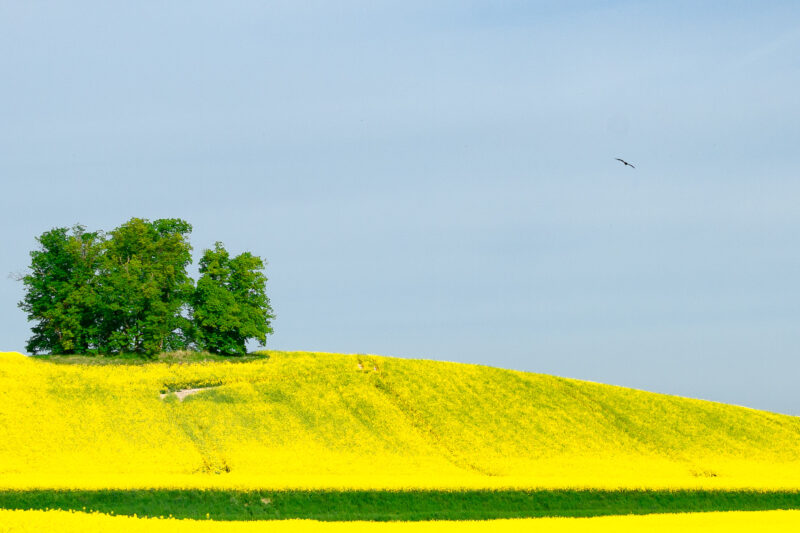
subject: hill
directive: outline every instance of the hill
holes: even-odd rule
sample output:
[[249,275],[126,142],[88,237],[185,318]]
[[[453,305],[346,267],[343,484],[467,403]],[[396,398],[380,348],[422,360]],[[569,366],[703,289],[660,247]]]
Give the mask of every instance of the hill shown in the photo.
[[0,354],[0,483],[5,488],[80,487],[385,488],[552,488],[559,487],[638,488],[798,488],[800,480],[800,418],[727,405],[557,377],[473,365],[361,355],[273,352],[264,358],[241,363],[150,364],[131,366],[95,366],[60,364],[9,353]]

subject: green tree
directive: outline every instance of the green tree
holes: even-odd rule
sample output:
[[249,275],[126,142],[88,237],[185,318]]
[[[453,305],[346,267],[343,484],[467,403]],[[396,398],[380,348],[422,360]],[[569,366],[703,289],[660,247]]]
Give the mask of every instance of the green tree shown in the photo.
[[192,316],[196,341],[201,348],[214,353],[230,355],[244,355],[246,351],[246,342],[251,339],[259,342],[262,346],[266,344],[266,336],[272,333],[271,321],[274,316],[265,288],[267,279],[263,272],[265,265],[261,258],[246,252],[231,259],[221,242],[217,242],[213,250],[205,250],[199,265],[200,274],[194,296]]
[[38,236],[39,249],[31,252],[30,273],[22,278],[26,295],[18,306],[27,313],[29,321],[35,322],[32,328],[33,335],[28,341],[26,348],[31,353],[45,352],[67,354],[78,353],[88,353],[96,349],[96,337],[98,326],[94,310],[97,303],[96,275],[105,238],[103,234],[86,232],[84,226],[76,225],[70,230],[66,228],[55,228]]
[[161,219],[151,222],[145,219],[133,218],[110,233],[104,252],[98,281],[100,301],[98,307],[100,339],[98,343],[102,351],[109,353],[132,352],[149,354],[185,348],[190,340],[187,333],[190,328],[185,313],[193,291],[193,282],[185,270],[191,262],[191,247],[187,239],[193,227],[181,219]]

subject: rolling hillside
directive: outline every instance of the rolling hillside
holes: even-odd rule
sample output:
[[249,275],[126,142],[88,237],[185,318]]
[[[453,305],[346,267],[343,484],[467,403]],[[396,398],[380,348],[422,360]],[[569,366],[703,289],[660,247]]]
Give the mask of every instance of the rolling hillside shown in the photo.
[[[382,488],[616,487],[800,488],[800,418],[720,404],[544,375],[471,365],[359,355],[268,352],[270,357],[246,363],[165,364],[94,366],[57,364],[10,353],[0,354],[0,484],[4,488],[57,487],[159,487]],[[180,399],[174,390],[201,389]]]

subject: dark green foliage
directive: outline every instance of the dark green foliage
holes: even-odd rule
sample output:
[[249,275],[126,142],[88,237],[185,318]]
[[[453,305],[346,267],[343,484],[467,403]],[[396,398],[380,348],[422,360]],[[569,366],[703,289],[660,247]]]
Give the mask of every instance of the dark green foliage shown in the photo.
[[178,519],[242,520],[309,519],[329,521],[367,520],[372,521],[475,520],[545,517],[549,516],[572,517],[637,514],[724,511],[750,511],[800,509],[800,493],[795,491],[715,490],[474,490],[408,490],[398,491],[376,490],[265,490],[245,491],[210,489],[87,490],[64,490],[45,489],[20,491],[8,490],[0,491],[0,509],[55,509],[109,513],[145,517],[173,516]]
[[[218,354],[245,354],[247,340],[254,339],[264,346],[273,316],[265,290],[264,261],[248,252],[231,259],[221,244],[206,252],[200,265],[202,277],[197,292],[186,270],[191,262],[190,224],[180,219],[149,220],[134,218],[107,234],[86,232],[82,226],[49,230],[38,238],[39,249],[31,252],[30,274],[23,277],[25,296],[19,304],[34,324],[27,348],[31,353],[72,354],[154,354],[199,346]],[[194,305],[194,323],[189,319],[190,305]]]
[[247,252],[231,258],[221,243],[217,242],[214,249],[205,251],[199,265],[200,276],[194,296],[193,319],[197,344],[208,352],[230,355],[244,355],[246,351],[246,340],[255,339],[263,346],[266,342],[266,336],[272,332],[270,321],[274,316],[265,290],[266,278],[263,273],[264,263],[262,259]]
[[135,217],[112,232],[103,257],[99,281],[100,305],[98,309],[102,322],[101,350],[105,353],[129,352],[150,354],[185,348],[189,341],[187,337],[188,322],[183,314],[193,290],[193,284],[185,269],[191,262],[191,247],[187,241],[192,226],[179,219],[164,219],[151,222]]
[[76,353],[87,353],[97,348],[95,340],[98,330],[98,325],[94,311],[97,301],[96,275],[105,238],[102,233],[87,233],[82,226],[74,226],[71,231],[66,228],[56,228],[42,234],[38,239],[39,249],[31,252],[30,273],[22,278],[27,293],[18,306],[28,314],[28,319],[36,324],[32,327],[33,336],[29,339],[26,349],[32,353],[46,352],[67,354]]

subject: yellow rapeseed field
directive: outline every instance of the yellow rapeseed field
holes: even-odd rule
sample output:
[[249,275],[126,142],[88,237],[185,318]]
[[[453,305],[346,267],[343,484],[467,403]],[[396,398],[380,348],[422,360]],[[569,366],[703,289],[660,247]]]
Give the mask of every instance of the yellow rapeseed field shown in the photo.
[[[163,364],[94,366],[57,364],[10,353],[0,353],[0,488],[123,488],[146,487],[313,488],[430,488],[639,487],[800,488],[800,418],[726,405],[544,375],[471,365],[359,355],[270,352],[270,358],[244,363]],[[190,388],[204,389],[182,400],[166,391]]]
[[237,522],[223,522],[127,517],[59,511],[12,511],[0,510],[0,533],[39,533],[45,531],[64,533],[97,533],[101,532],[150,533],[251,533],[260,532],[283,533],[462,533],[642,533],[672,533],[676,531],[683,533],[745,533],[767,531],[773,533],[800,531],[800,511],[734,512],[726,512],[584,518],[551,518],[475,521],[395,522],[384,523],[366,522],[321,522],[306,520]]

